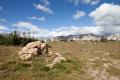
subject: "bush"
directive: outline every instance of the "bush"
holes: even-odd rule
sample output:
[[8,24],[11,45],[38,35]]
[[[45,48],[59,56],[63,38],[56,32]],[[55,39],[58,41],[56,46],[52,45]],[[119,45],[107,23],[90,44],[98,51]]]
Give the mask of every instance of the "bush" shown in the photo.
[[107,42],[108,40],[106,39],[108,38],[102,37],[100,41],[101,42]]
[[10,33],[8,33],[4,34],[6,33],[0,34],[0,45],[22,45],[23,46],[30,42],[35,41],[38,39],[31,38],[29,35],[29,34],[24,33],[22,37],[18,31],[14,31]]

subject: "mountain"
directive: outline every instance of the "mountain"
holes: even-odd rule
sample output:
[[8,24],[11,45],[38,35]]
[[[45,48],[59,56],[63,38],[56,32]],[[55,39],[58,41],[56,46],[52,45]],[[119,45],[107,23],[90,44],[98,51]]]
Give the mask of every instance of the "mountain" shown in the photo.
[[90,41],[100,41],[101,40],[101,36],[99,36],[92,34],[84,34],[82,38],[81,39],[81,40]]
[[101,37],[102,36],[98,36],[93,34],[82,34],[78,35],[73,35],[63,36],[59,36],[52,38],[52,41],[78,41],[82,40],[87,41],[100,41]]
[[107,39],[109,40],[120,41],[120,34],[115,34],[108,36]]
[[104,36],[100,36],[93,34],[78,34],[80,35],[75,35],[61,36],[51,37],[43,39],[39,39],[41,40],[44,40],[45,42],[48,41],[100,41],[102,37],[103,37],[108,40],[120,41],[120,34],[114,34],[110,35],[112,34]]

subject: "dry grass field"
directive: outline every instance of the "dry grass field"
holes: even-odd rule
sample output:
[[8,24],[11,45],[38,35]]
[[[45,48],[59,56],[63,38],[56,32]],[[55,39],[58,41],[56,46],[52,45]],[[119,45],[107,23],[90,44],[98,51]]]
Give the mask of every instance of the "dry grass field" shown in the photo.
[[51,69],[45,67],[45,58],[47,57],[40,55],[42,56],[37,57],[31,61],[20,61],[17,54],[21,47],[15,46],[6,46],[0,45],[0,80],[120,80],[120,43],[107,42],[100,42],[96,43],[92,42],[49,42],[48,44],[52,47],[48,50],[55,52],[59,52],[63,54],[68,60],[66,62],[62,62],[62,63],[55,66],[55,68]]

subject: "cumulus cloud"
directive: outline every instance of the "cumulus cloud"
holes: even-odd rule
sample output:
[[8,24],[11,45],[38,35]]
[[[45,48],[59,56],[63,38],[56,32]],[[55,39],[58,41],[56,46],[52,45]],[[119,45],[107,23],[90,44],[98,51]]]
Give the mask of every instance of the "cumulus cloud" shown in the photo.
[[74,13],[73,15],[73,19],[79,19],[87,14],[84,13],[86,12],[80,11],[76,11],[75,15]]
[[15,24],[12,25],[18,28],[16,30],[23,32],[25,31],[26,32],[30,32],[30,35],[36,37],[37,38],[44,37],[48,37],[63,36],[71,35],[82,34],[87,34],[91,33],[95,34],[100,35],[103,30],[103,28],[94,26],[85,26],[81,27],[77,26],[65,26],[52,29],[48,29],[50,30],[42,28],[41,28],[31,23],[27,22],[19,22]]
[[43,16],[39,17],[34,16],[30,17],[26,17],[29,19],[34,20],[45,21],[45,17]]
[[45,21],[45,17],[43,16],[41,17],[39,17],[38,20],[41,21]]
[[97,8],[95,8],[97,9],[93,11],[89,14],[90,18],[91,16],[95,22],[96,25],[101,26],[104,28],[104,32],[107,33],[118,33],[119,32],[120,34],[120,19],[119,21],[120,17],[120,6],[118,5],[105,3],[101,5]]
[[71,26],[67,27],[60,27],[56,29],[53,29],[50,34],[52,35],[50,36],[65,36],[70,35],[83,34],[87,34],[91,33],[95,34],[100,35],[100,34],[102,30],[102,28],[100,27],[94,27],[90,26],[92,27],[87,26],[81,27],[74,26]]
[[0,10],[2,10],[2,7],[0,5]]
[[90,18],[91,16],[95,21],[97,25],[109,26],[113,25],[114,26],[118,26],[116,25],[120,26],[120,19],[119,21],[120,17],[120,6],[118,5],[111,4],[105,3],[103,4],[94,11],[93,10],[90,14]]
[[41,34],[41,35],[46,33],[49,32],[45,29],[42,29],[35,25],[31,23],[27,22],[20,21],[22,22],[19,22],[15,24],[12,25],[16,27],[17,27],[18,30],[23,31],[27,31],[32,33],[33,34]]
[[93,33],[91,34],[101,35],[101,33],[103,30],[104,29],[100,27],[86,26],[82,27],[72,26],[63,26],[65,27],[60,27],[49,30],[45,29],[46,31],[44,33],[39,31],[37,34],[30,34],[35,36],[33,37],[42,37],[40,36],[45,37],[50,37],[63,36],[73,35],[86,34]]
[[41,0],[41,4],[33,4],[34,7],[39,10],[45,13],[52,14],[53,13],[53,9],[52,11],[49,6],[50,4],[51,3],[47,0]]
[[33,4],[34,7],[39,10],[46,13],[52,14],[54,12],[47,6],[46,6],[39,4]]
[[89,4],[93,5],[98,4],[100,0],[69,0],[69,1],[74,3],[76,6],[82,3],[83,4]]
[[0,25],[0,31],[3,31],[8,29],[6,26]]

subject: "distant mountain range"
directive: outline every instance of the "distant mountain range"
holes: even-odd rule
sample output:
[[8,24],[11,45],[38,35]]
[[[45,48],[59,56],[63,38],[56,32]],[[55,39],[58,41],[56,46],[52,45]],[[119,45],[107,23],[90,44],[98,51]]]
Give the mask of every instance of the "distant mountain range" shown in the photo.
[[109,40],[120,41],[120,34],[115,34],[107,36],[108,41]]
[[54,41],[78,41],[82,40],[87,41],[100,41],[101,40],[101,36],[99,36],[92,34],[83,34],[79,35],[74,35],[62,36],[52,37],[51,40]]
[[100,41],[102,37],[106,38],[108,40],[120,41],[120,34],[116,34],[103,36],[99,36],[94,34],[81,34],[79,35],[75,35],[61,36],[51,37],[46,39],[46,40],[55,41]]

